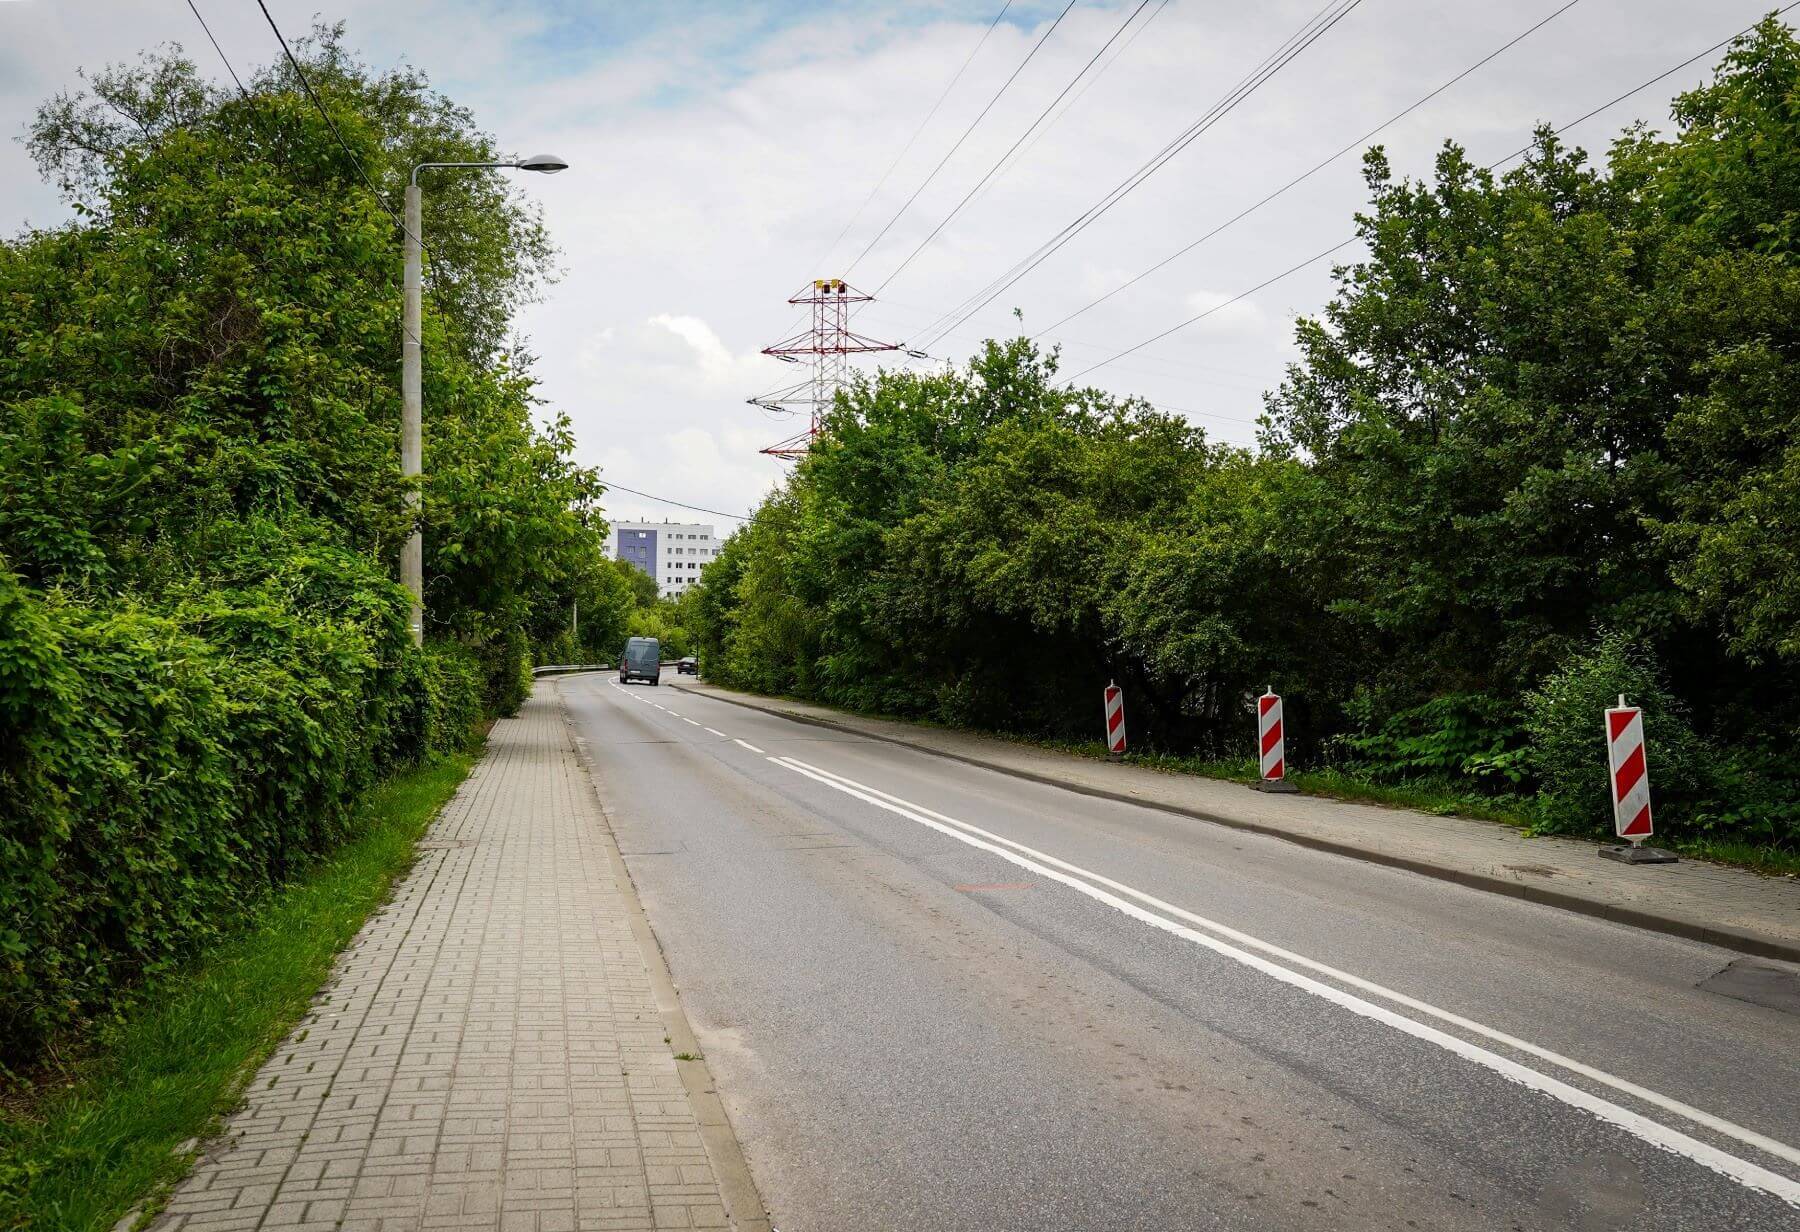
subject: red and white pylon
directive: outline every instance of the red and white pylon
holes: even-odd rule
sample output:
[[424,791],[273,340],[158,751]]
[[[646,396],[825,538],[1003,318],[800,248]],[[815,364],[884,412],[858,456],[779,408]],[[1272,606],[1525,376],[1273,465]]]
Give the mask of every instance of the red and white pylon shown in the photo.
[[807,379],[747,401],[773,413],[787,415],[804,409],[808,416],[808,429],[759,452],[794,461],[806,454],[819,433],[822,420],[848,376],[848,355],[899,350],[898,345],[879,341],[855,333],[849,329],[850,306],[871,302],[872,297],[858,291],[840,278],[816,279],[789,298],[788,303],[806,307],[810,320],[808,328],[765,349],[761,352],[789,363],[810,365]]
[[1103,692],[1106,740],[1109,753],[1122,756],[1126,750],[1126,732],[1124,718],[1122,690],[1114,683],[1108,683]]
[[1281,697],[1273,693],[1272,687],[1258,699],[1260,768],[1260,777],[1264,780],[1282,780],[1285,773],[1285,742]]
[[1679,859],[1674,853],[1643,844],[1654,834],[1642,710],[1627,704],[1626,697],[1621,693],[1617,706],[1606,710],[1604,728],[1608,746],[1609,792],[1613,807],[1616,835],[1627,843],[1614,846],[1602,846],[1598,853],[1603,857],[1631,865],[1674,863]]
[[1625,696],[1621,693],[1618,706],[1605,711],[1609,758],[1611,793],[1617,836],[1638,845],[1653,834],[1653,825],[1642,716],[1641,709],[1627,705]]
[[1292,793],[1298,790],[1285,780],[1285,734],[1282,699],[1270,687],[1257,701],[1260,788],[1265,791]]

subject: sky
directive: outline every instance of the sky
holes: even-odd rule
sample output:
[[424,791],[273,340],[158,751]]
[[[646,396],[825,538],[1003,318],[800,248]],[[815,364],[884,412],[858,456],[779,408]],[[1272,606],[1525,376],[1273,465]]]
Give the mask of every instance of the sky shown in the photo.
[[[1217,441],[1250,445],[1264,396],[1294,357],[1295,319],[1318,314],[1333,292],[1328,260],[1241,295],[1351,235],[1364,198],[1358,139],[1549,16],[1547,24],[1380,133],[1397,172],[1423,177],[1447,139],[1485,164],[1518,150],[1539,122],[1560,127],[1755,22],[1772,0],[1576,0],[1402,0],[1364,0],[1073,239],[942,340],[927,327],[1076,220],[1217,104],[1323,10],[1328,0],[1075,0],[1022,0],[955,0],[927,4],[557,0],[266,0],[290,40],[319,18],[346,22],[348,43],[376,68],[411,62],[508,150],[562,155],[571,169],[553,177],[520,175],[517,191],[539,204],[560,250],[560,277],[517,323],[538,359],[541,397],[573,421],[580,459],[616,483],[663,499],[609,492],[610,517],[710,521],[724,534],[736,523],[669,502],[743,515],[783,478],[788,465],[757,452],[801,428],[746,402],[800,375],[760,351],[793,331],[800,311],[784,301],[815,278],[838,277],[879,296],[855,318],[858,333],[927,352],[866,357],[858,366],[963,362],[985,337],[1029,333],[1060,349],[1063,374],[1185,414]],[[18,136],[40,100],[79,85],[79,74],[173,41],[219,81],[227,74],[185,0],[0,0],[0,130]],[[1666,129],[1670,97],[1704,80],[1716,53],[1567,131],[1569,141],[1600,152],[1629,123]],[[70,217],[16,140],[0,141],[0,229],[57,226]],[[255,0],[193,0],[240,74],[280,54]],[[1062,320],[1348,146],[1352,151],[1105,303]],[[1206,317],[1118,361],[1083,371],[1204,311]]]

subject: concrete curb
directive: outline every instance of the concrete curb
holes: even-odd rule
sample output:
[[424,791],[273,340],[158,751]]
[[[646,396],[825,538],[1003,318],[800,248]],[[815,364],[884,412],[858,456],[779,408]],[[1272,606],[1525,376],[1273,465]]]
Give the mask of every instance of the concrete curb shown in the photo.
[[1076,783],[980,757],[956,753],[840,721],[795,712],[715,691],[698,692],[676,683],[676,688],[795,722],[893,744],[930,755],[1093,797],[1179,815],[1234,829],[1269,836],[1312,849],[1408,871],[1489,892],[1720,947],[1753,956],[1800,963],[1800,945],[1750,932],[1608,903],[1469,870],[1335,841],[1169,802],[1149,801],[1134,795]]
[[603,851],[626,900],[632,931],[648,967],[653,995],[667,1031],[671,1053],[693,1057],[675,1062],[696,1118],[733,1229],[739,1232],[775,1232],[694,1030],[685,1013],[664,956],[613,834],[611,816],[599,787],[587,743],[577,733],[560,693],[557,701],[566,733],[608,827],[599,837]]

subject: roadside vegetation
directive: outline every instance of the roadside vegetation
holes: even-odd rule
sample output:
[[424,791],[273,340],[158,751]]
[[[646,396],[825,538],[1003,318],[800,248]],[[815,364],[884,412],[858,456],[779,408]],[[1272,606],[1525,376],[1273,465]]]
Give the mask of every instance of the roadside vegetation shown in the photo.
[[627,638],[637,636],[658,638],[663,658],[681,658],[695,652],[692,590],[676,598],[661,597],[655,578],[622,560],[604,559],[579,579],[578,607],[571,612],[570,623],[555,634],[535,641],[537,663],[615,663]]
[[990,343],[958,372],[885,372],[844,392],[817,447],[708,567],[690,603],[706,672],[720,683],[880,712],[1087,744],[1098,740],[1101,685],[1125,686],[1135,749],[1210,766],[1244,757],[1253,739],[1252,697],[1271,684],[1286,697],[1290,762],[1349,791],[1458,802],[1549,831],[1598,835],[1609,827],[1601,711],[1622,693],[1644,707],[1660,831],[1689,846],[1782,862],[1800,848],[1800,777],[1791,748],[1800,717],[1800,183],[1800,44],[1773,18],[1731,48],[1710,82],[1675,99],[1671,136],[1625,131],[1598,163],[1543,130],[1518,166],[1496,175],[1446,143],[1428,181],[1397,178],[1378,148],[1364,158],[1370,205],[1355,221],[1369,256],[1337,272],[1338,292],[1321,317],[1298,325],[1301,358],[1267,400],[1257,449],[1220,446],[1183,418],[1062,381],[1057,357],[1022,339]]
[[374,789],[352,819],[353,837],[226,921],[225,939],[159,980],[152,989],[122,993],[91,1034],[70,1053],[47,1062],[36,1091],[15,1090],[0,1120],[0,1227],[94,1232],[109,1228],[148,1196],[148,1210],[188,1167],[195,1141],[215,1130],[259,1066],[303,1016],[337,956],[412,863],[415,842],[464,778],[474,757],[461,753],[441,756]]
[[[294,979],[266,990],[229,984],[265,976],[259,938],[322,877],[343,877],[344,904],[372,905],[395,865],[387,838],[415,825],[489,720],[521,705],[533,656],[564,631],[576,600],[601,623],[626,605],[618,572],[604,563],[598,475],[574,463],[567,424],[537,406],[529,357],[510,338],[512,312],[547,278],[555,254],[536,216],[494,175],[447,176],[427,197],[424,490],[427,644],[414,647],[394,563],[410,525],[398,460],[402,188],[415,162],[495,159],[494,142],[412,68],[377,74],[354,60],[336,27],[318,27],[298,52],[344,146],[283,61],[224,91],[211,89],[177,48],[91,75],[82,91],[46,102],[24,134],[40,168],[66,195],[73,221],[0,241],[0,1071],[0,1195],[17,1206],[53,1173],[110,1195],[98,1170],[137,1151],[135,1111],[116,1114],[110,1146],[56,1130],[136,1088],[132,1067],[186,1074],[197,1086],[169,1123],[220,1107],[222,1085],[316,984],[334,942],[293,961]],[[182,1071],[188,1029],[232,1033],[246,1048]],[[194,991],[266,1005],[226,1025],[241,1005],[195,1006],[196,1019],[157,1019]]]

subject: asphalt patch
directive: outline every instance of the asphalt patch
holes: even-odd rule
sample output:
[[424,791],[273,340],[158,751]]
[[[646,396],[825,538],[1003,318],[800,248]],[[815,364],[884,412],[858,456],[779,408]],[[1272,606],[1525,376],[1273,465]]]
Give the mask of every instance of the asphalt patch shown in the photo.
[[1800,1014],[1800,967],[1759,958],[1745,958],[1734,961],[1721,971],[1697,985],[1699,989],[1788,1013]]

